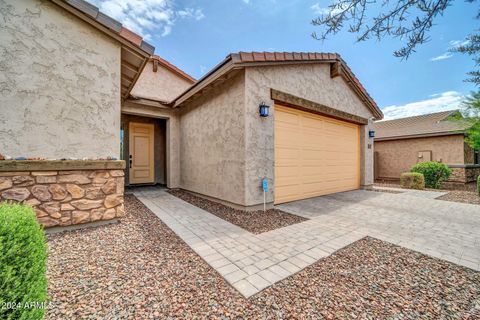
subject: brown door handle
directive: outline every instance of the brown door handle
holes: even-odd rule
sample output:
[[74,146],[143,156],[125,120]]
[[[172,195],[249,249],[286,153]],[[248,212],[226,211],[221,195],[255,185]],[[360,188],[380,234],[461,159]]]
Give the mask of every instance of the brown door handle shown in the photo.
[[132,168],[132,160],[129,160],[129,167]]

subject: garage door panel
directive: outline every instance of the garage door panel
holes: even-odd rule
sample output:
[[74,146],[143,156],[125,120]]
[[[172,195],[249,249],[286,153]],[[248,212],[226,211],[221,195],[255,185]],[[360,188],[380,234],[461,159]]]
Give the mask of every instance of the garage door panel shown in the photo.
[[305,132],[312,132],[314,133],[323,131],[327,129],[326,127],[326,123],[323,121],[314,118],[308,117],[302,117],[301,120],[302,126]]
[[360,166],[359,159],[359,129],[357,125],[318,115],[286,107],[275,105],[275,203],[280,203],[359,188]]
[[301,137],[298,133],[296,129],[283,128],[282,132],[279,132],[279,140],[282,141],[282,144],[277,146],[281,147],[298,148],[298,142]]
[[282,202],[286,202],[295,200],[295,196],[296,194],[301,193],[301,186],[299,185],[289,185],[287,186],[279,186],[275,188],[276,198],[280,199]]
[[300,120],[300,116],[296,113],[283,110],[284,111],[278,114],[275,114],[275,121],[276,121],[286,127],[291,126],[296,126],[299,124]]
[[[351,173],[350,175],[344,174],[340,175],[334,174],[324,174],[320,175],[312,175],[304,176],[302,180],[302,184],[306,184],[323,183],[339,184],[344,183],[341,181],[348,181],[354,185],[355,185],[355,179],[351,178]],[[292,181],[291,179],[291,183],[295,183]]]
[[298,170],[299,172],[298,166],[282,166],[281,169],[279,173],[278,177],[276,177],[276,183],[277,183],[281,182],[283,178],[289,178],[293,177],[296,184],[297,183],[298,183],[297,179],[298,175]]
[[348,187],[348,186],[350,182],[348,181],[321,181],[323,182],[309,183],[302,184],[302,188],[304,193],[314,194],[315,193],[322,193],[326,191],[342,189]]
[[277,147],[275,149],[277,159],[282,160],[298,159],[300,151],[299,148],[278,147]]
[[[350,176],[355,175],[356,171],[351,168],[353,166],[350,164],[340,166],[342,165],[333,165],[327,166],[329,165],[318,167],[320,166],[309,166],[293,167],[289,168],[290,170],[290,176],[299,176],[300,178],[307,177],[323,175],[323,176],[327,177],[331,175],[339,177],[346,176]],[[288,171],[286,170],[279,170],[282,171]]]

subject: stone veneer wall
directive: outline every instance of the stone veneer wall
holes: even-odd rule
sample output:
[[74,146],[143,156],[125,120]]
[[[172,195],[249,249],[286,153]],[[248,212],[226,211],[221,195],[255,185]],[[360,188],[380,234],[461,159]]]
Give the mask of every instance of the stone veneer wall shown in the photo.
[[[67,226],[124,217],[124,171],[120,169],[94,169],[84,168],[76,170],[66,170],[68,164],[57,170],[6,171],[0,170],[0,201],[13,201],[22,203],[32,206],[35,210],[39,222],[46,227]],[[0,169],[3,164],[0,160]]]
[[480,167],[471,167],[465,166],[467,167],[454,167],[450,169],[452,169],[452,173],[448,181],[453,182],[458,182],[467,183],[475,181],[480,174]]

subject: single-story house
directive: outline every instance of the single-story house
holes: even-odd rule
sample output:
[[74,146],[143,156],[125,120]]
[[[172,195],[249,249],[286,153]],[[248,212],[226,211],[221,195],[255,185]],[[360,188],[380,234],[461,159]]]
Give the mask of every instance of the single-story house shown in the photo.
[[398,180],[401,173],[409,171],[417,162],[436,161],[444,163],[452,168],[452,176],[448,181],[466,183],[474,181],[480,173],[480,162],[478,150],[473,150],[465,141],[465,130],[472,125],[465,121],[454,120],[461,115],[458,109],[411,117],[375,122],[375,146],[374,150],[375,164],[375,178],[382,180]]
[[245,52],[230,54],[198,81],[160,57],[153,55],[153,47],[118,22],[102,14],[96,7],[81,0],[5,0],[1,3],[0,60],[2,90],[0,94],[0,154],[10,157],[0,162],[0,194],[3,200],[23,201],[35,207],[39,220],[46,226],[61,226],[114,219],[122,216],[124,185],[162,184],[169,188],[181,188],[234,207],[250,210],[263,206],[265,192],[267,206],[305,198],[368,187],[373,184],[373,120],[382,120],[383,114],[339,54],[325,53]]

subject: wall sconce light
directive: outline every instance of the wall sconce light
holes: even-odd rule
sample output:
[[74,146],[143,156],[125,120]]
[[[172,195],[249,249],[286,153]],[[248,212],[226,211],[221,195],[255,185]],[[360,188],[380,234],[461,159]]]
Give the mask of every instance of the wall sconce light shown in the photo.
[[261,117],[268,117],[269,115],[269,106],[262,102],[259,107],[259,113]]
[[375,136],[375,131],[374,130],[370,130],[369,132],[369,136],[370,138],[374,138]]

